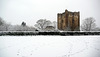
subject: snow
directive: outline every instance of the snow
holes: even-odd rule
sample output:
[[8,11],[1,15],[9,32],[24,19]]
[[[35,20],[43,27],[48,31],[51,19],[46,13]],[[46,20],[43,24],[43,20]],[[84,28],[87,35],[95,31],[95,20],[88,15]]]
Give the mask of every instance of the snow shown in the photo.
[[0,36],[0,57],[99,57],[100,55],[100,47],[99,49],[100,43],[100,36]]

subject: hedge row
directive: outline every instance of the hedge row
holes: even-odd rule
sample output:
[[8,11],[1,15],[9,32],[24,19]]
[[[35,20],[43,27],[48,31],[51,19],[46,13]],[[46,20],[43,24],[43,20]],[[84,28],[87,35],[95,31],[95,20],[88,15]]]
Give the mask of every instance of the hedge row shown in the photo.
[[13,32],[5,32],[7,31],[3,32],[4,31],[0,32],[0,36],[9,35],[19,36],[30,35],[57,35],[66,36],[70,35],[68,36],[73,35],[71,36],[76,35],[100,35],[100,32],[34,32],[30,31],[32,32],[29,32],[25,31],[27,32],[22,31],[18,32],[17,31]]

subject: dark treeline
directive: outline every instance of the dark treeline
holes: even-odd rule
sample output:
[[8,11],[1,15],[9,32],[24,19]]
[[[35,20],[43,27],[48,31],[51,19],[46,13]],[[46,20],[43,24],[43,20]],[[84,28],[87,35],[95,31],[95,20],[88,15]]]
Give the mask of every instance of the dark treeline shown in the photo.
[[9,35],[18,36],[22,36],[33,35],[37,35],[35,36],[40,35],[46,35],[44,36],[48,35],[52,35],[53,37],[53,35],[66,36],[76,36],[89,35],[100,35],[100,32],[37,32],[29,31],[25,32],[21,31],[19,32],[17,31],[9,32],[5,31],[7,32],[0,32],[0,36]]

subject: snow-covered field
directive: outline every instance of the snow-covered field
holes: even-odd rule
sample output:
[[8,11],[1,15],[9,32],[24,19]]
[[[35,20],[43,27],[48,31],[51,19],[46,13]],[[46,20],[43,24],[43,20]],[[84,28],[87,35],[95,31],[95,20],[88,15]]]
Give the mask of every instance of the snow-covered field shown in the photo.
[[100,36],[0,36],[0,57],[100,57]]

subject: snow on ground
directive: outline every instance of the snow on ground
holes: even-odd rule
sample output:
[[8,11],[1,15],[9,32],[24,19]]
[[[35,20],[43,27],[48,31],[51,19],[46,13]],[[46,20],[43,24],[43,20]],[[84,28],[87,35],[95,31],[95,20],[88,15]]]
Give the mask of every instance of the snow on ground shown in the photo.
[[100,57],[100,36],[0,36],[0,57]]

